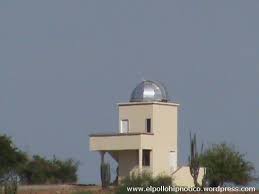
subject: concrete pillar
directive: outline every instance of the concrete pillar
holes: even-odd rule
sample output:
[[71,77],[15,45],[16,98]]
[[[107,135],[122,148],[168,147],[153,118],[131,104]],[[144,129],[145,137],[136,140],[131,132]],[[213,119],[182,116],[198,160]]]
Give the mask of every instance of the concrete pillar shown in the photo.
[[139,156],[139,171],[141,174],[142,170],[142,161],[143,155],[142,157],[143,153],[143,150],[141,149],[138,150],[139,154],[138,152]]
[[100,151],[101,159],[101,164],[104,163],[104,158],[105,152],[104,151]]

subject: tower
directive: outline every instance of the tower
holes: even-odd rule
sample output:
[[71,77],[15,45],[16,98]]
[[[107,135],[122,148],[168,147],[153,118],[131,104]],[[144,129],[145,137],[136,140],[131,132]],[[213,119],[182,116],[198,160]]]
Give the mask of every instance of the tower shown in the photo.
[[178,115],[178,104],[170,102],[166,89],[162,84],[153,81],[145,80],[140,83],[132,92],[129,102],[118,104],[119,118],[119,125],[118,133],[110,134],[94,134],[90,135],[90,150],[94,151],[98,151],[102,153],[107,152],[118,162],[119,170],[119,177],[122,178],[136,171],[147,171],[154,175],[164,174],[169,175],[177,169],[177,139],[178,129],[177,125]]

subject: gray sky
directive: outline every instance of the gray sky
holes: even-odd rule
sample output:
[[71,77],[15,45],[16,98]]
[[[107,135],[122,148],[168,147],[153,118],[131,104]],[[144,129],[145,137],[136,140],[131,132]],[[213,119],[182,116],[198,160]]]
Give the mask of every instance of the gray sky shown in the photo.
[[189,151],[189,131],[197,132],[199,141],[203,141],[207,145],[224,141],[236,145],[240,151],[247,154],[247,158],[254,163],[258,172],[259,168],[259,158],[258,154],[259,142],[258,102],[259,96],[259,1],[100,1],[5,1],[0,1],[0,132],[12,136],[16,145],[32,154],[40,154],[50,157],[54,155],[61,158],[72,157],[81,162],[79,174],[81,183],[93,183],[99,181],[99,154],[89,152],[88,141],[89,133],[117,131],[117,110],[116,103],[128,101],[131,91],[142,78],[162,81],[167,87],[172,101],[181,103],[179,132],[180,136],[180,164],[186,163]]

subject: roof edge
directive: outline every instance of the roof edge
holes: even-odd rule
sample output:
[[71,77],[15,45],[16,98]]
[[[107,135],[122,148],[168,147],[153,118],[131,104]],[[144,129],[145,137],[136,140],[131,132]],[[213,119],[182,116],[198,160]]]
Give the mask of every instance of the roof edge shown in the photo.
[[148,105],[155,104],[160,105],[175,106],[180,106],[180,104],[171,102],[164,102],[152,101],[150,102],[129,102],[121,103],[117,103],[118,106],[124,106],[139,105]]

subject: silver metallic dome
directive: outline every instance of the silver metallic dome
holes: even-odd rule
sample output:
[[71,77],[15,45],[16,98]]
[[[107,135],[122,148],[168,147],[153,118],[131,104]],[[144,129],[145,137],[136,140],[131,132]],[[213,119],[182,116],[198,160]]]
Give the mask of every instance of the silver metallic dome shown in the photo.
[[161,83],[148,80],[145,80],[138,84],[131,94],[130,101],[131,102],[148,102],[152,101],[165,102],[169,101],[169,100],[166,88]]

